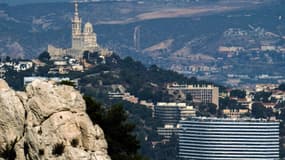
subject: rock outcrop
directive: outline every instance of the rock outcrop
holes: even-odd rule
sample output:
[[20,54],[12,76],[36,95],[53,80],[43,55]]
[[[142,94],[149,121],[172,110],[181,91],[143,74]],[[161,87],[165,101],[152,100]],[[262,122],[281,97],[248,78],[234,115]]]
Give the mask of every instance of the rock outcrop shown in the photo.
[[60,85],[59,87],[51,82],[46,82],[38,80],[34,81],[26,87],[26,92],[17,92],[11,89],[4,80],[0,80],[0,159],[15,154],[17,160],[39,160],[43,159],[74,160],[111,160],[107,153],[107,143],[104,137],[103,131],[98,125],[94,125],[85,112],[86,108],[85,103],[80,93],[70,86]]

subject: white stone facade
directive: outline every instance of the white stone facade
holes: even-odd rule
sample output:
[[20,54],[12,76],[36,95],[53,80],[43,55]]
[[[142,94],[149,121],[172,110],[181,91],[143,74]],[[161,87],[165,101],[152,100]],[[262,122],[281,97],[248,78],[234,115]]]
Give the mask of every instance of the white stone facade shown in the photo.
[[75,9],[74,16],[72,20],[72,47],[73,49],[82,50],[91,50],[89,51],[95,50],[98,48],[97,39],[96,33],[93,31],[93,27],[91,23],[89,22],[88,22],[84,25],[84,29],[82,33],[82,21],[79,15],[78,8],[78,4],[79,3],[75,2]]
[[83,57],[83,53],[84,51],[88,51],[93,52],[102,50],[101,49],[97,42],[97,36],[93,29],[92,23],[88,22],[84,25],[83,31],[82,28],[82,20],[79,14],[78,7],[78,3],[79,2],[75,1],[75,9],[74,16],[72,20],[72,44],[71,48],[64,49],[62,48],[57,48],[51,45],[48,46],[48,51],[50,54],[52,60],[61,58],[62,57],[67,56],[71,56],[78,59]]

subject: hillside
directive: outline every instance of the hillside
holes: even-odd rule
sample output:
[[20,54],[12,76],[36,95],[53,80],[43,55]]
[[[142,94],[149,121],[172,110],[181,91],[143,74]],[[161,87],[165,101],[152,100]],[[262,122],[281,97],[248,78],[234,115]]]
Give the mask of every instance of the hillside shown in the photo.
[[[125,92],[129,92],[139,98],[139,99],[156,102],[159,101],[171,101],[171,96],[167,92],[165,88],[167,83],[171,83],[175,82],[184,84],[186,83],[190,84],[205,83],[207,82],[199,81],[195,78],[188,78],[175,72],[162,69],[154,65],[147,67],[140,62],[136,61],[129,57],[122,59],[114,53],[111,57],[107,57],[105,64],[100,64],[95,67],[90,69],[86,72],[79,75],[69,75],[75,78],[80,78],[80,84],[82,91],[86,94],[90,94],[95,97],[102,98],[104,101],[107,97],[107,92],[111,90],[124,90]],[[104,95],[106,96],[99,97],[96,95]],[[122,89],[113,85],[121,86]],[[95,90],[97,93],[94,95]]]
[[[99,64],[100,59],[93,61],[97,65],[86,72],[79,75],[70,74],[76,78],[80,78],[79,84],[81,92],[85,95],[93,97],[98,101],[107,106],[117,103],[123,104],[124,108],[129,113],[129,122],[136,124],[136,133],[141,145],[141,153],[149,158],[157,160],[170,160],[175,159],[176,153],[173,149],[175,142],[173,141],[163,144],[158,144],[162,142],[162,137],[158,136],[155,128],[161,124],[158,120],[153,119],[152,114],[152,109],[142,105],[128,102],[119,98],[110,98],[109,92],[127,92],[139,98],[139,100],[143,100],[154,103],[164,101],[168,102],[177,101],[176,97],[168,93],[166,89],[166,83],[170,83],[175,82],[193,84],[207,83],[209,82],[199,81],[195,78],[188,78],[175,72],[162,69],[154,65],[149,67],[144,66],[141,62],[136,61],[129,57],[121,58],[115,54],[105,59],[106,63],[104,64]],[[152,142],[159,142],[154,149]]]
[[[156,134],[156,127],[161,124],[158,120],[153,119],[151,107],[129,102],[120,98],[112,98],[109,93],[111,92],[120,94],[124,94],[128,93],[136,97],[140,100],[144,100],[150,103],[155,103],[161,101],[171,102],[175,100],[178,101],[173,94],[169,94],[166,88],[166,83],[171,83],[173,82],[193,84],[207,83],[209,82],[200,81],[195,78],[188,78],[175,72],[162,69],[154,65],[147,67],[140,62],[136,61],[129,57],[121,58],[115,54],[104,59],[100,58],[96,53],[92,54],[90,53],[91,56],[86,61],[93,66],[84,72],[71,72],[66,75],[61,75],[47,74],[46,68],[53,67],[53,62],[48,62],[45,66],[37,68],[37,71],[28,70],[24,72],[11,71],[6,75],[6,79],[10,86],[17,90],[24,89],[23,84],[23,76],[30,76],[67,77],[78,80],[78,88],[83,95],[94,98],[97,102],[101,103],[104,108],[108,108],[116,104],[121,104],[127,112],[129,117],[128,121],[131,123],[136,124],[135,132],[140,142],[141,148],[140,152],[147,157],[158,160],[170,160],[175,158],[175,152],[173,149],[173,140],[166,145],[161,144],[162,138]],[[153,146],[152,142],[157,142],[155,150]],[[170,152],[167,155],[164,151]]]
[[[271,76],[284,76],[284,51],[261,51],[261,46],[277,48],[284,48],[285,23],[284,1],[280,0],[254,1],[228,1],[224,0],[212,1],[182,1],[176,2],[170,1],[163,3],[159,1],[144,1],[144,3],[130,2],[108,2],[86,3],[80,4],[80,13],[84,22],[88,20],[92,22],[98,37],[99,44],[115,51],[122,57],[130,56],[148,65],[155,64],[163,68],[174,70],[189,76],[197,76],[203,79],[210,79],[227,85],[232,83],[229,74],[246,78],[240,78],[238,85],[253,83],[263,83],[267,82],[276,83],[279,79],[259,79],[260,75],[267,74]],[[49,3],[45,4],[35,4],[14,6],[0,5],[0,17],[1,21],[0,28],[0,54],[15,57],[34,57],[46,49],[48,44],[66,48],[70,46],[70,31],[73,6],[69,3]],[[244,50],[228,54],[219,52],[220,47],[232,47],[242,47]]]
[[[175,159],[175,152],[174,148],[176,143],[174,138],[169,142],[165,142],[162,137],[158,136],[155,128],[161,125],[160,121],[152,117],[152,107],[147,105],[146,102],[157,102],[161,101],[170,102],[185,102],[185,99],[179,99],[179,93],[171,93],[166,91],[166,83],[179,82],[177,83],[199,84],[210,83],[208,82],[200,81],[195,78],[188,78],[175,72],[162,69],[154,65],[147,67],[140,62],[136,61],[129,57],[121,58],[115,54],[104,59],[100,58],[96,53],[89,53],[88,59],[86,60],[92,67],[84,72],[71,72],[66,75],[45,74],[48,72],[39,72],[44,71],[41,67],[35,72],[27,71],[20,74],[15,73],[7,76],[12,76],[7,78],[8,82],[16,87],[17,87],[24,75],[39,75],[53,77],[53,76],[66,77],[70,77],[73,79],[77,79],[79,83],[78,88],[84,96],[90,96],[102,103],[104,108],[109,109],[109,107],[115,104],[121,104],[127,112],[129,117],[128,121],[137,125],[135,132],[140,142],[141,148],[140,152],[146,156],[156,160],[170,160]],[[199,105],[194,107],[198,110],[197,115],[209,116],[221,116],[220,113],[221,109],[232,108],[243,108],[236,100],[230,100],[230,98],[222,98],[220,101],[220,106],[218,111],[213,105]],[[261,110],[261,115],[258,111],[257,115],[267,116],[273,114],[272,110],[265,108]],[[121,95],[134,96],[136,98],[126,99],[120,98]],[[242,93],[236,92],[237,96],[245,97],[245,92],[241,91]],[[43,67],[53,67],[53,62],[47,62],[47,65]],[[271,94],[271,93],[265,95],[261,94],[259,99],[265,99],[261,96],[267,96]],[[138,100],[146,101],[143,105]],[[220,86],[221,92],[225,89]],[[207,110],[212,108],[213,112]],[[137,98],[139,99],[134,101],[133,100]]]

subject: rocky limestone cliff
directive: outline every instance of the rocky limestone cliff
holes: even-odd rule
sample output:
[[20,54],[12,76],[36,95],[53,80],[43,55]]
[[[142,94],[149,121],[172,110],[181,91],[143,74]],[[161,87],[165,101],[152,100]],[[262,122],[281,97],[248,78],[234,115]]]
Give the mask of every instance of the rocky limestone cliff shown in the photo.
[[11,152],[15,151],[17,160],[44,160],[48,159],[67,160],[111,160],[107,153],[107,145],[103,131],[97,124],[93,125],[85,111],[86,108],[84,100],[78,91],[76,91],[73,87],[64,85],[58,86],[50,82],[46,82],[37,80],[28,85],[25,92],[17,92],[11,89],[4,80],[0,80],[0,159],[8,159],[7,156],[11,156]]

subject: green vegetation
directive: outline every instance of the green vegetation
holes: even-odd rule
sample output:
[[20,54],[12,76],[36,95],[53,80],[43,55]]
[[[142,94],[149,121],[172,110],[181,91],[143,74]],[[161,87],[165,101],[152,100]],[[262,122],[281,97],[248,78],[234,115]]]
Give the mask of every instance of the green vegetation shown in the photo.
[[6,82],[10,85],[8,86],[10,86],[16,90],[21,90],[25,89],[23,88],[24,82],[24,77],[26,76],[30,76],[34,73],[33,70],[34,69],[30,69],[25,71],[18,72],[12,69],[13,68],[8,68],[6,73],[5,74],[6,79],[5,77]]
[[[285,121],[285,102],[281,103],[280,103],[274,108],[279,109],[280,109],[280,113],[277,118],[283,121],[284,123]],[[285,136],[285,131],[284,134]]]
[[285,91],[285,83],[283,83],[279,85],[278,89],[282,91]]
[[75,87],[75,83],[71,81],[61,81],[60,84],[66,85],[70,86]]
[[[156,126],[161,126],[159,121],[152,119],[152,110],[143,106],[137,104],[133,104],[116,99],[111,101],[108,96],[108,91],[113,91],[112,86],[118,84],[122,85],[126,91],[142,100],[146,100],[151,102],[166,101],[172,101],[176,100],[170,95],[166,89],[166,83],[171,83],[176,82],[182,84],[203,84],[208,82],[203,81],[199,81],[195,78],[188,78],[175,72],[162,69],[154,65],[146,67],[141,63],[129,57],[122,59],[115,54],[105,59],[106,64],[99,64],[80,75],[81,79],[80,81],[81,91],[85,95],[93,97],[98,101],[102,102],[106,106],[111,106],[116,103],[120,102],[124,110],[128,112],[126,121],[129,121],[137,125],[133,128],[132,133],[139,141],[140,148],[137,148],[137,151],[142,154],[157,160],[168,160],[175,159],[176,153],[173,149],[173,145],[174,141],[166,142],[161,141],[164,139],[156,134]],[[87,112],[93,121],[98,123],[106,133],[115,131],[103,127],[111,125],[101,125],[100,121],[105,123],[106,115],[99,114],[108,112],[105,110],[115,111],[110,109],[111,107],[106,107],[107,109],[103,108],[101,104],[93,101],[88,98],[86,99],[87,106],[96,106],[91,108],[87,107]],[[114,148],[109,148],[111,154],[115,151],[128,153],[125,151],[121,151],[116,148],[125,147],[124,142],[122,145]],[[107,139],[109,146],[116,146],[116,143],[111,138]],[[116,154],[111,156],[123,159],[124,154]],[[187,96],[189,102],[192,100],[191,95]],[[152,142],[158,142],[154,149]],[[110,134],[106,137],[114,137],[115,135]]]
[[260,103],[256,103],[252,104],[252,116],[255,118],[271,118],[269,117],[274,116],[273,110],[271,108],[267,108],[263,105]]
[[98,52],[94,52],[94,53],[87,51],[86,50],[83,54],[83,57],[88,63],[93,64],[100,64],[103,60],[100,56]]
[[[162,141],[162,137],[158,136],[156,132],[156,127],[160,126],[160,122],[152,118],[152,110],[143,106],[137,104],[133,104],[116,99],[111,101],[108,96],[108,92],[113,90],[113,85],[118,85],[122,86],[124,91],[129,92],[142,100],[152,101],[150,102],[166,101],[170,102],[176,99],[167,93],[166,87],[166,83],[171,83],[176,82],[182,84],[205,84],[205,81],[199,81],[195,78],[188,78],[175,72],[162,69],[154,65],[146,67],[141,63],[129,57],[122,59],[115,54],[105,59],[106,63],[101,63],[100,57],[95,53],[86,53],[85,57],[89,57],[89,62],[95,66],[84,72],[70,72],[67,76],[71,78],[80,78],[80,87],[82,94],[96,98],[97,102],[91,98],[86,96],[84,98],[86,102],[87,109],[86,111],[93,122],[100,125],[104,131],[106,139],[109,145],[108,152],[113,160],[137,160],[146,159],[140,155],[145,155],[157,160],[168,160],[175,159],[176,150],[173,148],[176,143],[174,134],[170,142]],[[197,108],[197,116],[222,117],[222,109],[243,109],[244,107],[236,101],[228,97],[220,99],[220,104],[219,108],[213,104],[200,104]],[[272,110],[266,108],[257,103],[253,105],[252,115],[256,118],[268,118],[273,114]],[[255,97],[255,101],[267,102],[271,102],[271,93],[263,92],[258,92]],[[238,98],[245,98],[245,91],[241,90],[231,90],[230,96]],[[53,154],[57,156],[61,155],[64,151],[64,145],[57,144],[53,150]],[[40,74],[50,76],[43,70],[48,70],[53,64],[48,62],[45,67],[39,70]],[[73,139],[70,143],[72,147],[76,147],[80,144],[77,139]],[[192,97],[189,93],[185,98],[188,103],[192,102]],[[61,84],[74,86],[74,83],[67,81],[62,81]],[[222,88],[224,93],[227,88]],[[101,101],[104,105],[97,103]],[[24,146],[28,150],[28,145]],[[115,90],[118,91],[117,87]]]
[[[128,118],[130,122],[131,122],[137,125],[134,131],[137,136],[137,138],[140,142],[141,147],[139,152],[143,155],[152,159],[159,160],[169,160],[176,159],[176,152],[173,147],[173,143],[174,145],[176,141],[177,140],[172,138],[170,142],[162,141],[163,137],[159,136],[156,131],[156,127],[161,126],[162,126],[162,122],[160,120],[152,118],[152,109],[146,107],[141,105],[129,103],[124,101],[119,102],[123,104],[124,108],[128,113],[129,118]],[[153,142],[159,144],[154,145]]]
[[177,159],[178,142],[178,138],[177,135],[174,135],[170,138],[169,142],[162,141],[162,143],[157,144],[153,150],[154,150],[152,157],[155,160],[173,160]]
[[123,106],[119,104],[111,106],[110,108],[104,108],[98,103],[91,98],[85,96],[84,98],[86,102],[87,109],[87,113],[94,124],[100,125],[104,131],[106,139],[108,143],[108,154],[111,156],[112,160],[141,160],[146,159],[138,153],[140,146],[139,142],[133,132],[135,128],[135,125],[130,123],[127,121],[128,117],[127,113],[124,111]]
[[241,98],[245,98],[246,96],[246,92],[243,90],[239,90],[238,89],[230,91],[230,96],[232,97]]
[[38,58],[39,60],[43,62],[48,63],[50,62],[50,58],[51,58],[49,53],[46,51],[45,51],[39,55]]
[[196,116],[209,117],[217,117],[218,112],[217,110],[217,106],[214,104],[210,103],[208,104],[202,104],[198,106],[198,109],[196,114],[198,115]]
[[244,108],[241,104],[236,101],[238,100],[231,99],[228,97],[224,98],[220,98],[219,101],[219,108],[220,110],[225,109],[244,109]]
[[121,59],[115,54],[110,57],[106,57],[106,64],[100,64],[95,67],[90,69],[86,72],[79,76],[81,77],[80,84],[81,82],[82,92],[95,98],[104,101],[108,100],[103,96],[111,89],[107,87],[114,84],[119,84],[125,87],[126,91],[134,95],[140,99],[154,102],[163,101],[173,101],[172,96],[168,94],[165,85],[166,83],[170,83],[177,82],[181,84],[203,84],[208,82],[203,81],[199,81],[195,78],[188,78],[184,76],[172,71],[166,70],[160,68],[155,65],[149,67],[145,67],[141,62],[135,61],[132,58],[128,57]]
[[271,92],[267,92],[261,91],[263,92],[259,92],[255,93],[254,97],[254,101],[267,102],[271,102],[270,96],[273,94]]
[[11,60],[12,60],[10,56],[6,56],[5,61],[7,62],[11,62]]

